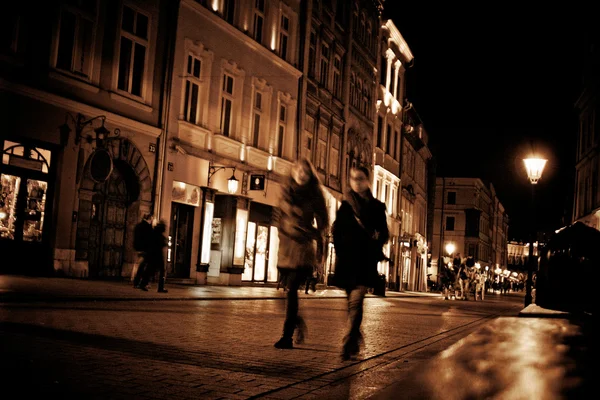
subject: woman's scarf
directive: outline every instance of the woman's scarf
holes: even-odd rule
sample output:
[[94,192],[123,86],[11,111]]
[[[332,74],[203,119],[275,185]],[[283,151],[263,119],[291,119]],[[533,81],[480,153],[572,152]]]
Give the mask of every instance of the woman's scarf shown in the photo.
[[360,195],[352,190],[349,190],[346,194],[344,199],[351,207],[353,211],[355,217],[360,225],[364,228],[363,217],[364,219],[364,212],[369,203],[373,198],[371,191],[367,188],[366,198],[361,197]]

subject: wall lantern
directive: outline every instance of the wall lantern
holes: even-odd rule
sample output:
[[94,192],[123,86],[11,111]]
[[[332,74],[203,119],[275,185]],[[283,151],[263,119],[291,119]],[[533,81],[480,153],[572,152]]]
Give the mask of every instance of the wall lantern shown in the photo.
[[229,194],[234,194],[238,191],[239,181],[235,176],[236,166],[217,166],[209,165],[207,186],[210,186],[210,181],[213,175],[217,172],[224,169],[232,169],[232,176],[228,180],[227,188]]
[[[105,141],[110,139],[114,139],[120,136],[120,131],[118,128],[111,132],[105,126],[106,116],[101,115],[87,119],[82,114],[78,114],[74,118],[70,113],[66,113],[65,123],[59,126],[61,144],[64,146],[68,143],[68,139],[70,135],[71,129],[68,124],[69,117],[74,124],[75,130],[75,143],[76,145],[80,143],[81,139],[85,139],[87,143],[91,143],[95,141],[98,147],[104,147]],[[97,120],[101,120],[101,125],[94,129],[95,137],[89,134],[84,134],[83,132],[86,126],[91,125]]]

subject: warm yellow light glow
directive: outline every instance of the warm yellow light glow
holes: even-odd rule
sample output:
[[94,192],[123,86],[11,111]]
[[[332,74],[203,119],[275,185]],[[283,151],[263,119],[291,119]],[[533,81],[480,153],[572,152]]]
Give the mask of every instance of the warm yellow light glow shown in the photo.
[[278,24],[274,23],[272,28],[271,45],[271,50],[275,50],[276,48],[277,27],[277,25]]
[[245,243],[249,212],[246,210],[238,209],[237,212],[234,251],[233,265],[243,265],[245,256]]
[[214,11],[218,11],[219,5],[218,6],[219,0],[213,0],[212,3],[212,7]]
[[204,224],[202,237],[201,258],[201,264],[208,264],[210,260],[210,248],[212,237],[212,225],[214,209],[214,203],[212,202],[206,201],[205,206]]
[[480,269],[481,267],[480,263],[478,261],[476,264],[475,262],[475,267],[476,269]]
[[0,211],[0,219],[5,219],[7,217],[7,213],[2,211]]
[[542,176],[543,171],[547,160],[541,158],[533,157],[531,158],[524,159],[525,166],[527,171],[528,178],[532,184],[536,184]]
[[237,192],[238,188],[239,181],[237,180],[235,176],[235,172],[234,172],[228,181],[228,193],[230,194],[234,194]]
[[271,155],[269,155],[268,160],[267,167],[268,171],[272,171],[273,167],[273,156]]
[[452,255],[454,252],[456,248],[457,247],[453,244],[455,243],[447,243],[445,247],[446,251],[449,255]]

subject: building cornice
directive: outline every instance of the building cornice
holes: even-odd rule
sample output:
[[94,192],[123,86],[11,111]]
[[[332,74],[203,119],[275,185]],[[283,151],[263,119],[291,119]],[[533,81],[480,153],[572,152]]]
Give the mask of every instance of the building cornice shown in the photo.
[[401,53],[405,58],[407,63],[411,63],[414,57],[407,43],[391,19],[389,19],[383,24],[382,28],[387,30],[389,32],[391,40],[396,43]]
[[211,12],[210,10],[196,2],[191,0],[183,0],[182,4],[200,16],[204,18],[228,34],[238,39],[252,50],[257,52],[268,59],[275,65],[294,76],[297,79],[302,76],[302,72],[290,64],[285,61],[262,45],[251,38],[238,29]]
[[6,91],[31,98],[57,107],[61,107],[68,111],[79,113],[88,116],[95,116],[102,115],[106,116],[106,121],[117,126],[148,135],[154,138],[158,137],[162,131],[160,128],[119,115],[110,112],[106,110],[63,97],[52,93],[47,92],[24,85],[11,82],[0,78],[0,90]]

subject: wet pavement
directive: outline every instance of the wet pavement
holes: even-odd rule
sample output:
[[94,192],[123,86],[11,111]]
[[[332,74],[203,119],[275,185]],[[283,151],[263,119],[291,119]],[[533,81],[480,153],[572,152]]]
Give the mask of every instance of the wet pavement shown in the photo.
[[272,345],[279,337],[284,316],[285,292],[272,287],[237,287],[168,285],[168,294],[133,289],[129,283],[0,275],[0,382],[6,392],[15,391],[22,397],[57,395],[62,398],[93,399],[255,399],[397,399],[544,399],[587,398],[591,361],[591,324],[533,306],[523,309],[523,293],[486,295],[486,301],[446,301],[437,293],[387,293],[386,297],[369,296],[365,301],[365,348],[357,361],[343,362],[339,359],[340,343],[345,331],[345,293],[336,289],[324,289],[307,295],[300,291],[300,307],[309,327],[308,339],[294,350],[276,350]]

